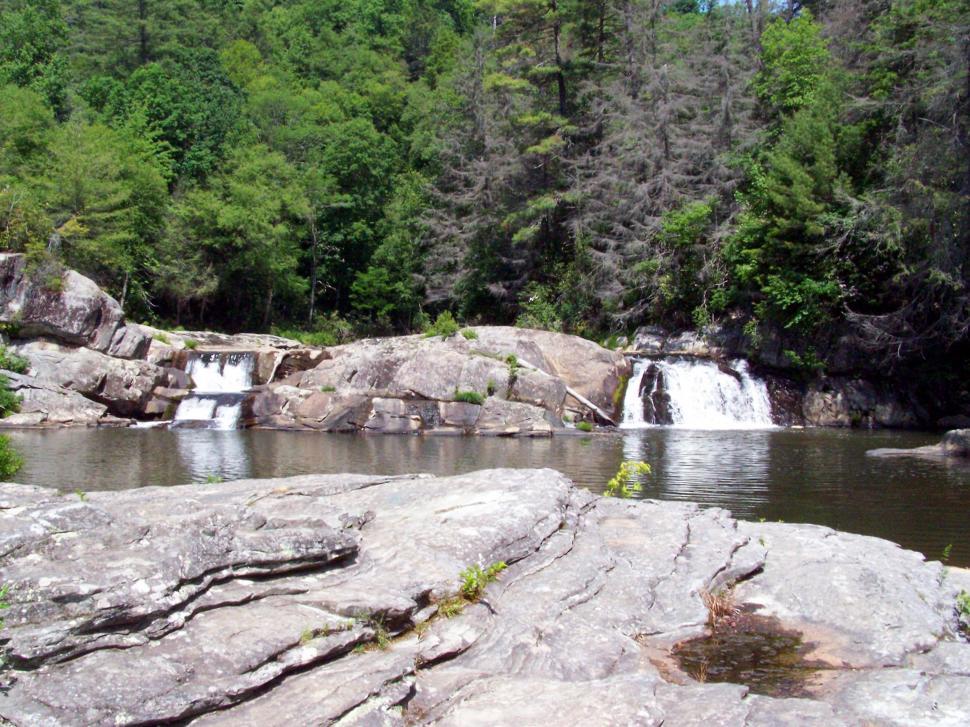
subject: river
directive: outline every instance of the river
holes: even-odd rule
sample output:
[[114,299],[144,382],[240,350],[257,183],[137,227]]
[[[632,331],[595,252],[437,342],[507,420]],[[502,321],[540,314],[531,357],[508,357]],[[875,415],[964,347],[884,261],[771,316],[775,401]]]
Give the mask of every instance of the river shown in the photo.
[[738,518],[811,522],[847,531],[888,538],[937,560],[951,543],[950,565],[970,565],[970,531],[967,504],[970,500],[970,466],[908,458],[882,459],[865,455],[870,448],[918,446],[938,441],[939,435],[893,431],[797,430],[771,429],[705,431],[671,428],[653,428],[587,436],[558,436],[551,439],[516,439],[471,437],[337,435],[302,432],[132,429],[24,430],[7,433],[27,460],[14,481],[68,490],[106,490],[204,481],[209,475],[227,479],[349,472],[388,474],[416,472],[451,474],[492,467],[549,467],[561,470],[582,486],[599,492],[624,459],[642,459],[654,467],[639,497],[689,501],[730,509]]

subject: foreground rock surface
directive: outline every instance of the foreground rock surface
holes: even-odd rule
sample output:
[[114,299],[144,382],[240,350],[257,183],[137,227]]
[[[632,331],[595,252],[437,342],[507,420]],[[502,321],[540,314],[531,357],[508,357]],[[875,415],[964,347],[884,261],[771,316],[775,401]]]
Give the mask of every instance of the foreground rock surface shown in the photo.
[[[812,526],[738,523],[724,511],[685,504],[602,499],[579,489],[552,470],[494,470],[453,477],[310,476],[81,495],[16,485],[0,485],[0,576],[10,588],[3,639],[6,664],[0,696],[0,716],[15,725],[138,724],[179,721],[202,725],[382,724],[529,725],[563,721],[586,724],[965,724],[970,717],[970,646],[955,637],[957,576],[943,577],[942,567],[887,542]],[[705,631],[708,617],[702,594],[733,586],[736,598],[802,631],[824,669],[811,698],[779,699],[752,694],[743,685],[694,683],[669,662],[670,645]],[[499,561],[510,566],[480,599],[450,619],[436,613],[443,602],[458,591],[460,570]]]

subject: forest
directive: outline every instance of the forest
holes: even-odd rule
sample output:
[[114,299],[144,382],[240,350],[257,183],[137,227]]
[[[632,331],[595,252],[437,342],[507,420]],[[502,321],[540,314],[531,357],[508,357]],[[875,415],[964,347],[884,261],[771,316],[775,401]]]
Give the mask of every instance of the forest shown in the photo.
[[116,296],[132,319],[161,325],[284,332],[327,344],[358,335],[418,331],[443,310],[468,323],[510,323],[601,338],[649,324],[684,330],[731,320],[756,344],[765,331],[779,331],[802,343],[792,354],[808,367],[819,365],[812,342],[830,330],[849,330],[881,366],[947,359],[970,345],[970,6],[963,0],[820,0],[809,2],[655,0],[0,0],[0,248],[26,252],[33,272],[56,289],[64,265],[82,271]]

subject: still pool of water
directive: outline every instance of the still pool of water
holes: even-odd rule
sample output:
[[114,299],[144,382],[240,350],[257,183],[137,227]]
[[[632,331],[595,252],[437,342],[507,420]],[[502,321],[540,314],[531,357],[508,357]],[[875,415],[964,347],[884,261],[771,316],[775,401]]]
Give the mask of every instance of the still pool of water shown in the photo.
[[701,431],[657,428],[583,437],[563,436],[546,439],[341,435],[303,432],[125,429],[109,429],[8,432],[27,462],[15,481],[72,490],[103,490],[204,481],[211,474],[227,479],[349,472],[384,474],[427,472],[445,475],[495,467],[550,467],[562,471],[579,484],[599,492],[624,459],[643,459],[653,466],[640,497],[688,501],[728,508],[739,518],[809,522],[893,540],[935,559],[952,543],[950,565],[970,565],[970,466],[911,458],[872,458],[865,451],[882,447],[915,447],[938,441],[938,435],[890,431],[786,430]]

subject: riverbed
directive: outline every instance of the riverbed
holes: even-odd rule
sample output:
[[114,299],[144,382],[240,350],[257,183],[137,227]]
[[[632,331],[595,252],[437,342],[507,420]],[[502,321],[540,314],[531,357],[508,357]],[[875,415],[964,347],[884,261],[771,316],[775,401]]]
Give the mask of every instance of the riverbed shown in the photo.
[[248,430],[235,431],[132,429],[25,430],[8,432],[27,462],[14,481],[76,491],[123,489],[149,485],[172,485],[216,478],[276,477],[300,474],[352,472],[387,474],[422,472],[446,475],[493,467],[551,467],[562,471],[578,484],[599,492],[625,458],[648,461],[654,470],[644,481],[640,497],[698,502],[702,505],[725,507],[741,519],[813,523],[889,539],[938,560],[951,543],[949,564],[970,566],[970,530],[967,526],[967,504],[970,493],[970,466],[909,458],[884,459],[867,456],[867,450],[883,447],[915,447],[938,441],[939,435],[896,431],[784,430],[712,431],[654,428],[586,436],[559,436],[549,439],[515,439],[484,437],[379,436]]

